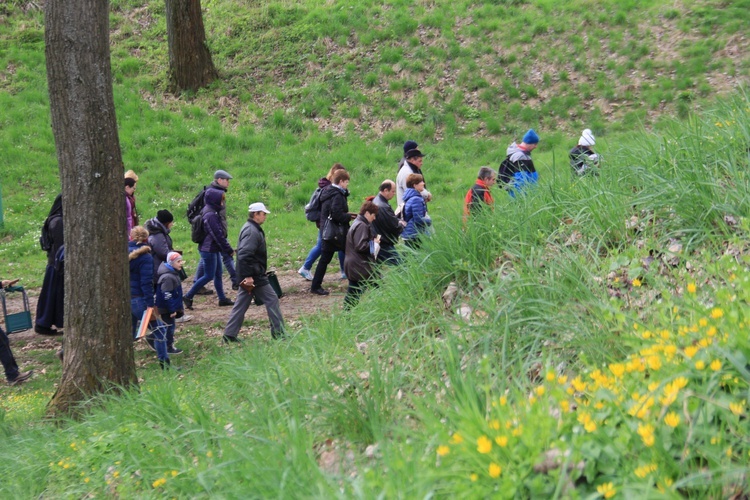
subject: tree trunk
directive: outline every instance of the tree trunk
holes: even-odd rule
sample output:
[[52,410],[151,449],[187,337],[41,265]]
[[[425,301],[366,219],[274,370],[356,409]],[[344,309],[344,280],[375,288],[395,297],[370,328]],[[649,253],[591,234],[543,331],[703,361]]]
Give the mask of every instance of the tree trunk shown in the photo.
[[124,173],[113,100],[109,44],[108,2],[100,0],[47,0],[45,11],[46,62],[52,121],[64,201],[65,252],[65,350],[62,379],[48,407],[48,414],[52,416],[67,414],[78,415],[84,402],[92,395],[137,384],[131,334],[125,205],[123,181]]
[[170,76],[170,83],[175,91],[189,90],[194,91],[206,86],[216,79],[218,75],[213,63],[206,41],[201,9],[200,0],[166,0],[166,12]]

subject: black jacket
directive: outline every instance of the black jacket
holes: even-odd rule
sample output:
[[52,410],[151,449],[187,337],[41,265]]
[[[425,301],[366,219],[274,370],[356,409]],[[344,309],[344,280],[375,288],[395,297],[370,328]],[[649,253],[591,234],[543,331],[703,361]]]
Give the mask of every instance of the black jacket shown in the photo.
[[255,286],[264,286],[270,283],[266,274],[267,264],[267,250],[265,236],[264,232],[259,224],[249,219],[243,226],[240,232],[237,250],[237,272],[240,280],[252,276]]
[[380,193],[373,200],[374,204],[379,207],[378,213],[376,218],[372,225],[375,233],[381,235],[381,247],[389,247],[396,244],[403,228],[399,223],[399,221],[389,203]]
[[[333,222],[343,227],[348,231],[350,218],[347,199],[349,192],[334,185],[330,185],[323,190],[320,195],[321,207],[321,212],[320,223],[322,228],[326,219],[330,216]],[[338,246],[335,242],[323,242],[324,250],[345,250],[345,240]],[[328,243],[332,243],[337,248],[328,248]]]

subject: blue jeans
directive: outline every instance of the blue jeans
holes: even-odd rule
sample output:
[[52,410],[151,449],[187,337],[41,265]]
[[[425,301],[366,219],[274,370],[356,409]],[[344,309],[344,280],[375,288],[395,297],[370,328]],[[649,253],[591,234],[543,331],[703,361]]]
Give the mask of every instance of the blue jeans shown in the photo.
[[[304,269],[311,270],[314,263],[320,256],[322,252],[322,247],[321,249],[322,242],[321,233],[319,229],[318,233],[316,245],[311,249],[303,265]],[[340,267],[342,273],[344,273],[344,269],[345,251],[338,251],[339,255]]]
[[171,318],[169,314],[161,315],[162,320],[157,320],[157,327],[152,331],[152,335],[155,341],[154,344],[157,354],[159,360],[168,360],[168,354],[167,349],[170,332],[173,338],[175,326],[175,318]]
[[[238,278],[236,271],[233,257],[228,254],[222,252],[222,259],[224,266],[227,270],[231,281],[233,285],[238,285],[240,280]],[[198,280],[204,273],[204,264],[202,258],[199,262],[194,279],[194,281]]]
[[[155,345],[158,357],[161,361],[168,359],[165,334],[166,334],[165,324],[153,315],[151,323],[156,323],[156,327],[152,329],[150,333],[156,340]],[[132,334],[135,340],[139,324],[147,307],[143,297],[132,297],[131,302]]]
[[134,341],[137,334],[138,327],[144,313],[147,308],[145,301],[143,297],[131,297],[131,308],[132,330],[132,334]]
[[225,300],[226,298],[223,290],[221,252],[206,252],[200,251],[201,261],[204,267],[204,274],[194,282],[192,288],[184,295],[191,300],[197,291],[206,284],[213,279],[214,286],[219,300]]

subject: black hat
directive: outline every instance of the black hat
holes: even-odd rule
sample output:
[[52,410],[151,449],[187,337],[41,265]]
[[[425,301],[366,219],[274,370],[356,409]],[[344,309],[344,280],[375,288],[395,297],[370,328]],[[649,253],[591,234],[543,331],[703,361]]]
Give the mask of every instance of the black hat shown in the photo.
[[422,152],[417,149],[413,149],[408,151],[405,153],[405,158],[408,159],[416,157],[423,157],[425,156]]
[[166,225],[174,220],[173,215],[167,210],[159,210],[157,213],[157,220],[164,225]]
[[404,144],[403,148],[405,153],[413,149],[417,149],[418,145],[415,141],[409,140],[407,140]]

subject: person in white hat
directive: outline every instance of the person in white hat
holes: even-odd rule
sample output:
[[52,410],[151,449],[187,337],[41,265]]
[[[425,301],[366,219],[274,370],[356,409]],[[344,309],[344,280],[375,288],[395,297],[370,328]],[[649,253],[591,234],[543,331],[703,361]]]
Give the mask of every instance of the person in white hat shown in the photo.
[[588,174],[593,175],[598,175],[599,155],[594,152],[592,148],[595,144],[595,137],[590,129],[585,129],[582,133],[577,146],[572,149],[569,153],[570,162],[574,175],[579,176],[583,176]]
[[248,220],[243,226],[240,232],[237,248],[237,273],[242,283],[252,282],[254,287],[250,293],[245,286],[241,286],[225,328],[223,338],[224,343],[239,342],[237,337],[245,315],[253,296],[265,305],[268,315],[273,338],[282,338],[284,334],[284,323],[279,304],[279,299],[271,285],[266,273],[267,265],[267,251],[265,235],[261,227],[270,212],[263,203],[257,202],[249,206]]

